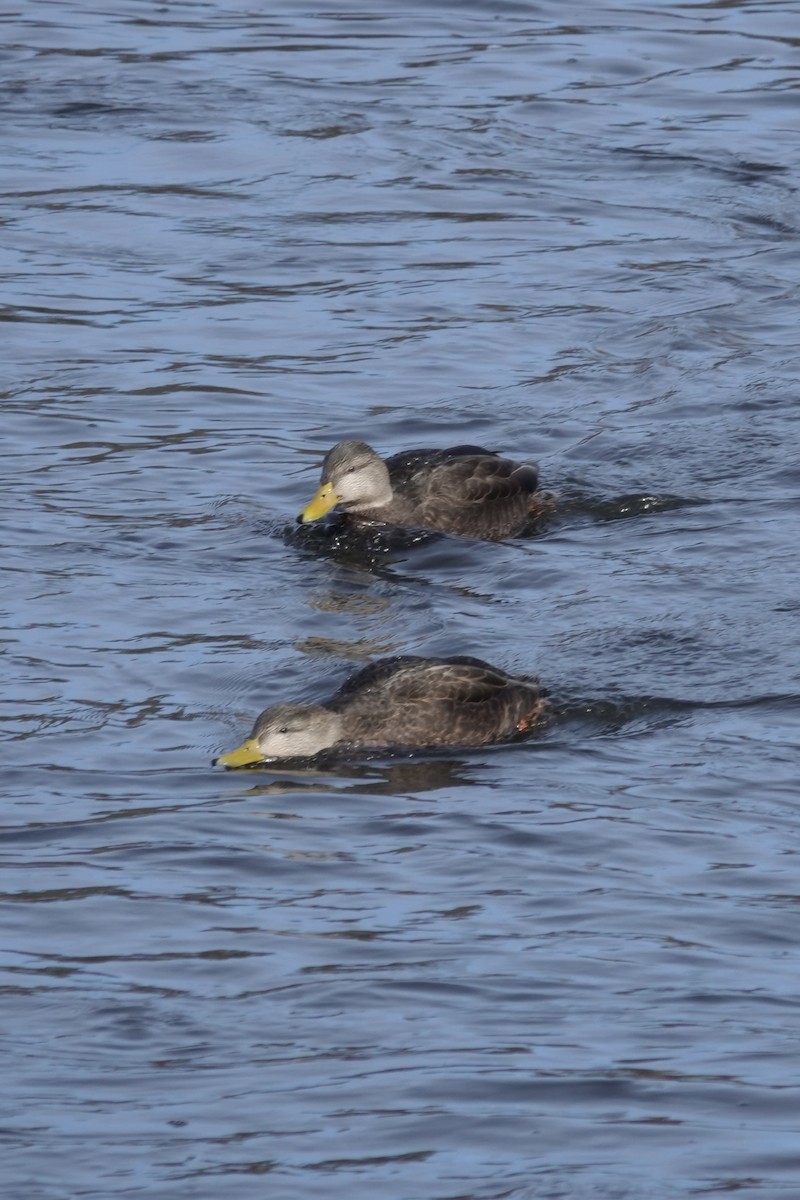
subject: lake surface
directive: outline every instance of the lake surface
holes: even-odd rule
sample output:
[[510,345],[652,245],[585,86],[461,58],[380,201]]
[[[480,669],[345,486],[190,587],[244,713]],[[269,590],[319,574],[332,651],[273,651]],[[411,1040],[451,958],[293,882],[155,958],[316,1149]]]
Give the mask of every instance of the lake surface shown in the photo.
[[[3,554],[2,1060],[0,1184],[4,1200],[130,1197],[400,1200],[674,1200],[691,1195],[794,1199],[800,1190],[800,632],[798,407],[800,362],[800,3],[516,2],[246,4],[239,0],[25,0],[2,14]],[[323,696],[372,656],[473,653],[546,682],[558,712],[548,730],[520,745],[300,769],[221,772],[210,759],[239,742],[266,703]],[[326,527],[296,530],[293,517],[315,490],[323,450],[346,436],[365,437],[381,451],[471,441],[540,462],[542,482],[560,495],[558,514],[528,536],[493,545],[446,537],[398,547],[339,545]]]

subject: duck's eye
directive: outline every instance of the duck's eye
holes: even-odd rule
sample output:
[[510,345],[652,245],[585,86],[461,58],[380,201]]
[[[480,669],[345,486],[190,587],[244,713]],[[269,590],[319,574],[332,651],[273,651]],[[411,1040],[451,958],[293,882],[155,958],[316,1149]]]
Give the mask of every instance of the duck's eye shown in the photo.
[[278,733],[283,734],[287,734],[289,731],[289,727],[285,725],[280,727],[279,726]]
[[356,472],[357,468],[355,466],[352,466],[348,467],[345,473],[348,474],[352,474]]

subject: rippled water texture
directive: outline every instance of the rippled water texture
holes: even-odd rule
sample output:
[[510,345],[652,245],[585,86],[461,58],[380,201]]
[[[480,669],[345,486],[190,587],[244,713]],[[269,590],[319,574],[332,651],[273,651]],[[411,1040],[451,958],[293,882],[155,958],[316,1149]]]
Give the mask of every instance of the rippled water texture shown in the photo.
[[[3,1200],[127,1197],[394,1200],[675,1200],[693,1195],[794,1199],[800,1189],[798,377],[800,4],[793,2],[672,4],[516,2],[246,4],[241,0],[24,0],[0,15],[2,78],[4,693],[0,1178]],[[240,741],[265,703],[323,695],[371,656],[472,653],[545,680],[559,713],[545,733],[517,746],[291,770],[219,771],[210,758]],[[536,460],[560,510],[525,538],[484,545],[454,538],[350,544],[325,527],[296,530],[293,517],[315,489],[322,451],[343,436],[367,437],[380,451],[472,441]]]

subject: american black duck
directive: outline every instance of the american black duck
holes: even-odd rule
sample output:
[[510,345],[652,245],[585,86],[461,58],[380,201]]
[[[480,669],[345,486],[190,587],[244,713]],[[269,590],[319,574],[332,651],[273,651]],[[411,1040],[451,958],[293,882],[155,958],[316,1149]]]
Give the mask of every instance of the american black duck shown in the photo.
[[318,705],[291,704],[269,707],[257,718],[252,734],[240,747],[214,760],[230,768],[276,760],[314,757],[324,751],[347,752],[361,749],[384,750],[446,746],[476,746],[505,740],[526,732],[543,719],[547,706],[537,682],[514,677],[474,657],[431,658],[401,656],[377,660],[349,678],[329,699]]
[[371,447],[360,441],[341,441],[328,452],[323,463],[320,486],[315,496],[297,517],[300,523],[316,521],[337,505],[348,523],[385,523],[406,528],[423,529],[497,541],[520,531],[537,507],[538,469],[532,464],[518,463],[477,446],[464,445],[441,449],[419,449],[402,452],[383,460]]

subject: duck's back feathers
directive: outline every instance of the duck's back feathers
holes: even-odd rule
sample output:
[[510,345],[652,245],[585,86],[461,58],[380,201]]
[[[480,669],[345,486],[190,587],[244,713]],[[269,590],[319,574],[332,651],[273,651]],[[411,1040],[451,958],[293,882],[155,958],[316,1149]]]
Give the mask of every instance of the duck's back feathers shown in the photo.
[[465,444],[446,448],[422,448],[403,451],[388,457],[385,461],[391,476],[401,482],[410,480],[413,475],[421,469],[428,470],[439,464],[456,461],[467,458],[500,458],[499,453],[476,445]]
[[370,663],[346,679],[327,703],[327,707],[339,711],[354,696],[361,696],[373,689],[384,691],[387,682],[404,670],[417,664],[422,664],[433,661],[420,656],[403,655],[379,659]]

